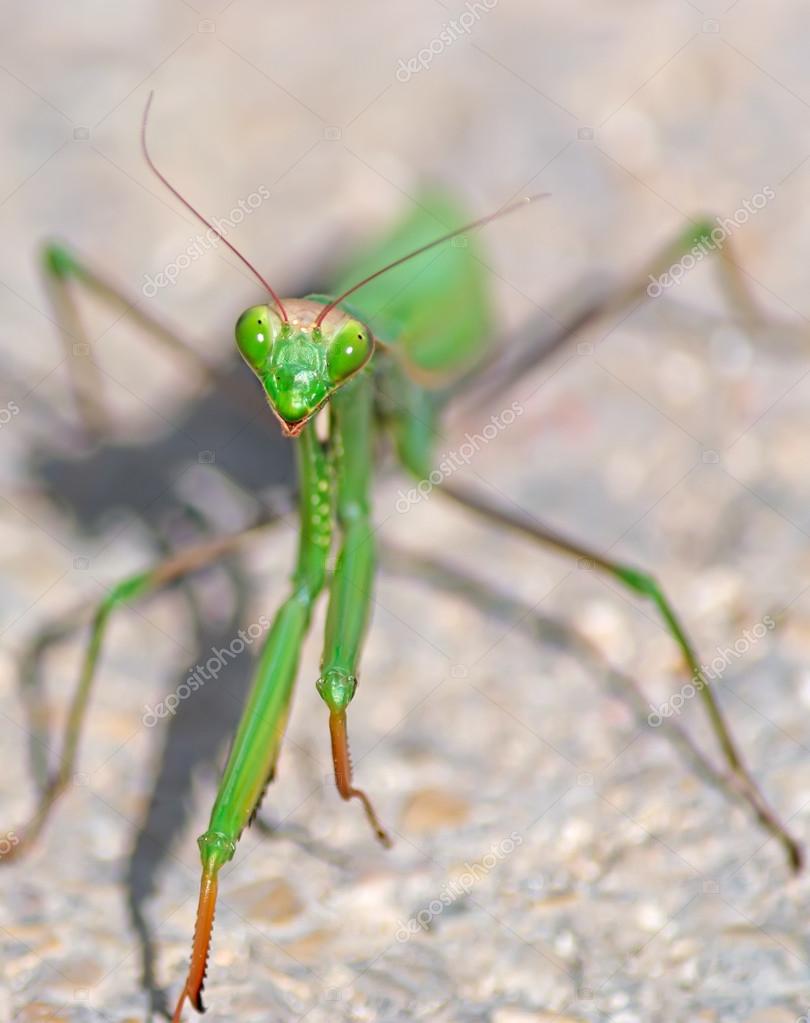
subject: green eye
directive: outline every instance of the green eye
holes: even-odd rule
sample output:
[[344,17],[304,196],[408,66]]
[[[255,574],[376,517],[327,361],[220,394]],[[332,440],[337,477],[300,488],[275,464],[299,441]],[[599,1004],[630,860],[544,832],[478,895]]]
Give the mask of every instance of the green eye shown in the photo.
[[341,327],[329,344],[327,352],[327,366],[330,379],[334,382],[340,381],[360,369],[368,358],[370,347],[368,331],[359,321],[350,320]]
[[249,308],[243,312],[236,323],[235,332],[237,346],[243,358],[254,371],[260,372],[265,365],[271,345],[277,331],[277,318],[265,304]]

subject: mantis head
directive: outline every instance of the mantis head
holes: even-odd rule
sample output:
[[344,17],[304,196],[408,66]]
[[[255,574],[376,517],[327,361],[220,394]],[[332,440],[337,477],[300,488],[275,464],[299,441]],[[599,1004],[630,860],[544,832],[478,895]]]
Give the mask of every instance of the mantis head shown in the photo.
[[251,306],[239,318],[236,325],[236,340],[240,353],[261,382],[270,405],[288,436],[296,436],[332,393],[363,368],[373,353],[374,339],[366,326],[342,310],[341,303],[376,278],[461,235],[481,227],[541,197],[531,196],[448,232],[386,264],[356,283],[326,304],[310,300],[282,300],[256,268],[219,229],[196,209],[155,165],[146,143],[147,122],[153,96],[151,92],[144,113],[141,132],[142,151],[148,165],[164,186],[240,260],[266,289],[274,304]]
[[374,339],[364,324],[338,309],[333,309],[318,321],[325,308],[322,304],[307,300],[286,300],[283,307],[288,318],[283,320],[276,307],[269,305],[251,306],[239,318],[235,327],[236,343],[242,356],[262,384],[269,404],[288,436],[296,436],[336,389],[343,385],[365,366],[373,353]]

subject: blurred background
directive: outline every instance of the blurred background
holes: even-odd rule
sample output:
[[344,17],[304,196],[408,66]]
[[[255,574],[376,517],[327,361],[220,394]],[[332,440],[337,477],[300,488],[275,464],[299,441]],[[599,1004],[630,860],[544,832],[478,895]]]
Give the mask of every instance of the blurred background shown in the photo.
[[[472,403],[448,421],[439,452],[453,452],[515,401],[522,413],[457,474],[610,555],[654,570],[684,618],[758,780],[797,836],[808,839],[808,575],[810,388],[807,191],[810,180],[810,13],[794,0],[664,0],[552,3],[498,0],[265,4],[255,0],[34,3],[2,7],[0,105],[5,154],[0,169],[0,424],[2,855],[34,804],[38,772],[55,758],[87,631],[49,647],[24,696],[19,681],[40,631],[97,602],[119,579],[200,538],[237,530],[274,506],[291,479],[290,451],[231,351],[234,318],[262,294],[251,277],[150,175],[139,148],[140,117],[154,89],[150,139],[155,160],[285,295],[319,288],[353,248],[414,207],[425,180],[444,184],[475,216],[540,190],[551,197],[481,233],[502,337],[527,326],[541,338],[593,298],[630,279],[697,216],[721,217],[729,255],[758,314],[722,285],[716,257],[703,259],[654,299],[614,309],[488,404]],[[734,1021],[789,1023],[810,1010],[805,878],[791,879],[780,850],[743,809],[706,784],[647,716],[690,681],[655,613],[594,572],[476,522],[434,494],[402,510],[403,481],[384,463],[375,508],[384,558],[352,726],[356,773],[396,838],[392,853],[377,848],[356,805],[342,805],[333,788],[324,709],[315,691],[323,614],[316,615],[278,776],[253,827],[224,875],[208,987],[209,1019],[393,1021]],[[0,867],[0,1016],[24,1022],[158,1019],[184,978],[196,900],[197,846],[252,667],[249,649],[162,719],[149,714],[196,669],[282,600],[295,542],[295,522],[285,513],[277,526],[189,584],[123,610],[111,626],[73,785],[29,858]],[[226,395],[157,344],[120,308],[84,294],[78,300],[88,341],[63,348],[43,284],[40,251],[45,239],[61,239],[129,295],[136,309],[174,325],[230,382]],[[80,360],[91,361],[109,418],[99,445],[83,440],[69,382]],[[697,701],[687,699],[673,716],[717,762]]]

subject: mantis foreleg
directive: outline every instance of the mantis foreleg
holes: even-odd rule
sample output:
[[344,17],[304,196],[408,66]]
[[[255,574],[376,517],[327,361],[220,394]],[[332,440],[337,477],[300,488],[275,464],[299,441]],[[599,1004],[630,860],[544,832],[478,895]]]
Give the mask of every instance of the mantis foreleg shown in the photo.
[[300,514],[299,549],[289,597],[279,608],[262,649],[252,685],[225,768],[206,832],[198,840],[202,863],[202,871],[196,927],[188,976],[174,1013],[174,1021],[179,1020],[187,997],[199,1012],[203,1010],[201,999],[216,901],[219,869],[233,857],[239,838],[252,817],[275,770],[289,710],[302,642],[308,629],[314,604],[324,585],[331,533],[331,487],[327,454],[316,436],[314,424],[308,424],[297,441]]
[[320,677],[316,685],[330,712],[330,731],[336,784],[342,799],[358,798],[363,804],[369,821],[379,840],[386,846],[390,841],[365,793],[353,785],[347,733],[346,710],[357,688],[357,667],[370,613],[375,565],[374,534],[370,516],[370,491],[373,471],[372,396],[370,374],[364,373],[332,398],[331,446],[336,483],[336,513],[342,536],[342,544],[331,586]]

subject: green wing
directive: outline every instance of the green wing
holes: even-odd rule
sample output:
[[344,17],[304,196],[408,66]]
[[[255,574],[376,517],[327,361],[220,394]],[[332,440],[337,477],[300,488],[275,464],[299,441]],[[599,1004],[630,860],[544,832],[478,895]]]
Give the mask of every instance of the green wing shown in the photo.
[[[462,372],[480,360],[490,336],[491,314],[484,268],[478,260],[478,247],[473,237],[463,236],[424,254],[369,283],[348,299],[347,308],[367,322],[377,337],[403,348],[409,362],[422,371],[444,377]],[[431,191],[421,193],[416,210],[397,224],[388,236],[360,252],[340,273],[332,290],[338,294],[385,265],[465,223],[469,219],[461,208],[444,193]]]

